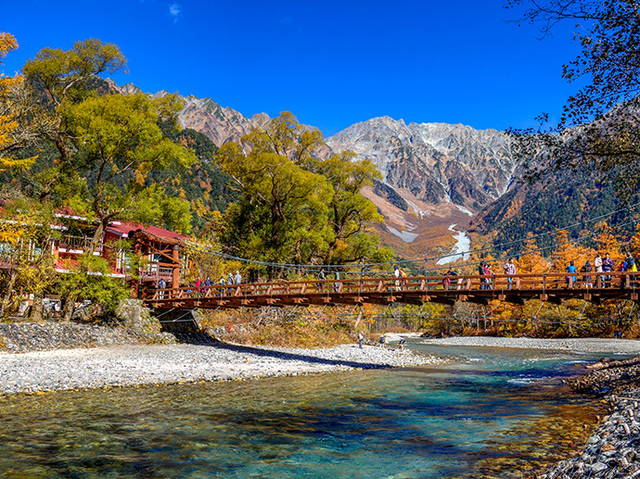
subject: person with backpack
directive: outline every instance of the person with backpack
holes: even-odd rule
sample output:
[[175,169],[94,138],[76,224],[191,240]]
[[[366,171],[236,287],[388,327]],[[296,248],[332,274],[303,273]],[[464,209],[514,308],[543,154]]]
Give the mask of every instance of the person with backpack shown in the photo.
[[593,287],[592,276],[586,273],[591,273],[593,270],[591,263],[588,259],[585,264],[581,269],[581,272],[585,273],[583,276],[584,286],[588,289]]
[[[626,270],[632,272],[636,272],[638,271],[635,259],[631,253],[632,252],[628,252],[626,260],[627,266]],[[636,275],[630,275],[630,281],[632,282],[632,286],[634,285],[633,283],[636,279]]]

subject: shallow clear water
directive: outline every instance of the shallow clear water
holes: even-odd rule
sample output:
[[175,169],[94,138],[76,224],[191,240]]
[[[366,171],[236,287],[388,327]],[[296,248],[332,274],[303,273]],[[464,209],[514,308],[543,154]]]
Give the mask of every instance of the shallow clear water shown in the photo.
[[281,477],[384,477],[407,478],[454,477],[521,477],[521,470],[567,455],[587,436],[582,424],[593,424],[594,402],[561,390],[559,378],[577,373],[576,362],[599,357],[547,351],[439,347],[411,344],[416,349],[443,354],[454,354],[462,360],[442,367],[352,372],[228,383],[205,383],[122,389],[52,393],[0,398],[0,477],[154,477]]

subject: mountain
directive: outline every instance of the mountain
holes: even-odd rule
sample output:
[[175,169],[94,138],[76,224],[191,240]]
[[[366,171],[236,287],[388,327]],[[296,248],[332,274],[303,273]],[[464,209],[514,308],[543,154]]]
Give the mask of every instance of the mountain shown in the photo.
[[366,159],[374,163],[383,175],[385,183],[396,189],[407,191],[417,200],[435,204],[442,203],[451,203],[475,212],[503,195],[511,183],[516,166],[506,135],[496,130],[476,130],[468,126],[437,123],[405,124],[403,120],[394,120],[388,117],[382,117],[355,124],[327,139],[328,146],[335,152],[347,150],[357,153],[360,159]]
[[403,256],[434,255],[450,252],[455,245],[454,239],[468,241],[463,233],[471,216],[504,195],[512,184],[517,165],[507,135],[496,130],[476,130],[468,126],[437,123],[407,124],[402,120],[381,117],[355,124],[327,139],[328,146],[335,152],[347,150],[357,153],[359,158],[372,161],[383,175],[383,182],[365,193],[384,215],[385,227],[378,230],[384,241]]
[[184,126],[203,133],[215,143],[218,147],[229,141],[240,142],[241,137],[249,133],[252,128],[266,125],[271,119],[268,115],[261,113],[247,118],[240,113],[228,107],[222,107],[209,98],[200,99],[194,96],[186,96],[184,100],[184,107],[180,115],[180,120]]
[[[319,154],[326,156],[346,150],[355,152],[360,159],[366,159],[374,163],[382,174],[382,180],[363,192],[377,207],[384,217],[384,224],[376,226],[384,244],[392,246],[398,255],[404,257],[419,257],[450,253],[456,245],[467,244],[468,239],[464,234],[473,218],[473,231],[485,233],[491,222],[506,212],[517,217],[518,204],[522,204],[524,193],[516,194],[520,187],[515,181],[517,164],[507,135],[494,129],[476,130],[468,126],[439,123],[409,123],[387,117],[381,117],[355,124],[326,139],[327,148]],[[232,108],[221,106],[211,99],[186,95],[180,120],[184,127],[202,133],[218,147],[229,141],[238,141],[253,128],[266,125],[272,119],[263,112],[248,118]],[[141,91],[131,84],[120,87],[109,81],[110,88],[121,93],[136,93]],[[162,96],[168,92],[160,91],[153,96]],[[520,222],[514,219],[513,228]],[[516,234],[511,230],[506,236]]]
[[556,135],[524,136],[521,140],[528,162],[528,172],[536,182],[516,181],[506,194],[502,196],[473,218],[469,231],[482,235],[491,234],[494,244],[511,254],[516,254],[521,245],[514,242],[528,233],[539,235],[536,242],[539,247],[553,247],[555,235],[546,233],[560,229],[568,230],[570,238],[582,237],[581,245],[594,246],[588,235],[596,234],[598,221],[605,221],[621,237],[630,237],[635,231],[638,216],[633,207],[640,201],[636,172],[640,137],[640,96],[617,105],[605,114],[591,122],[571,127]]

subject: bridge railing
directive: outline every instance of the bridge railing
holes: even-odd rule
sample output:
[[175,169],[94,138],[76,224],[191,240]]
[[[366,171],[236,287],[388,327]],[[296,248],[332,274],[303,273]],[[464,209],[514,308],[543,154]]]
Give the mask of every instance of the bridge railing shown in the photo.
[[616,272],[591,273],[532,273],[511,275],[499,274],[487,276],[483,275],[460,275],[424,276],[401,278],[391,277],[371,277],[336,279],[293,281],[278,281],[259,283],[248,283],[233,285],[191,286],[176,288],[150,289],[143,292],[143,300],[154,303],[163,303],[184,300],[194,301],[240,297],[248,298],[263,297],[290,297],[347,295],[352,296],[363,296],[369,293],[386,293],[391,296],[408,292],[451,291],[496,291],[539,290],[543,292],[564,289],[580,289],[589,290],[607,288],[617,288],[636,289],[640,284],[640,274],[636,272]]

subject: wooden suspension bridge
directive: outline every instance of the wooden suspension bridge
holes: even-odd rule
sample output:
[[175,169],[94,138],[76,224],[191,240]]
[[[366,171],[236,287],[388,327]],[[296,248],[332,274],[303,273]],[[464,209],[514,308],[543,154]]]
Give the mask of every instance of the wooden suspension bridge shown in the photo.
[[157,289],[146,289],[142,291],[142,299],[146,305],[159,309],[224,309],[319,305],[326,306],[374,304],[375,305],[404,304],[421,305],[429,302],[447,304],[461,301],[485,305],[494,300],[522,305],[526,300],[535,299],[559,304],[564,300],[579,299],[597,303],[607,300],[626,300],[637,301],[640,282],[637,272],[607,272],[603,273],[554,273],[481,276],[483,275],[454,275],[400,278],[390,277],[361,277],[354,279],[336,279],[293,281],[278,281],[255,283]]

